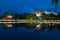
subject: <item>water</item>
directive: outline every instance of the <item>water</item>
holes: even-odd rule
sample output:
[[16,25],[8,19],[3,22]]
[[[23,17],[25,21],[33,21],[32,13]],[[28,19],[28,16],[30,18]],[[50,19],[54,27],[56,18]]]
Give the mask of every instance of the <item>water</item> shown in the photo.
[[11,39],[16,40],[60,40],[60,30],[54,29],[50,31],[50,30],[45,31],[41,30],[36,31],[34,28],[30,29],[27,28],[23,26],[20,26],[17,28],[12,27],[7,29],[6,31],[4,28],[5,26],[2,24],[0,24],[0,40],[13,40]]

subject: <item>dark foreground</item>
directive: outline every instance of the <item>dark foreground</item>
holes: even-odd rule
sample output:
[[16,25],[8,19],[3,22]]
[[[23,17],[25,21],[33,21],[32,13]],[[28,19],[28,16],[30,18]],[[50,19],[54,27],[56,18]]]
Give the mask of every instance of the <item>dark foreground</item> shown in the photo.
[[16,29],[14,28],[13,27],[6,30],[4,30],[4,25],[2,24],[0,24],[0,40],[60,40],[60,30],[57,30],[56,28],[50,31],[50,30],[45,31],[41,30],[37,31],[34,29],[28,29],[24,27],[20,27]]

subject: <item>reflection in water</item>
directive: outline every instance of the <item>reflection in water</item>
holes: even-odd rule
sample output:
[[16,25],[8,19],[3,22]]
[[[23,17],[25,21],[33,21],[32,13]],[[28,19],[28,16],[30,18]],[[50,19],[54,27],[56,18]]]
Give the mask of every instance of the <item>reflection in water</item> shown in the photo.
[[42,29],[41,28],[40,24],[37,24],[35,29],[38,30]]
[[[4,28],[6,29],[10,27],[16,28],[23,27],[28,28],[26,29],[31,29],[42,30],[46,31],[47,30],[52,30],[56,28],[59,30],[60,30],[60,24],[54,24],[54,26],[51,22],[50,24],[42,23],[40,24],[39,22],[38,24],[32,23],[33,24],[29,23],[18,23],[20,24],[16,23],[15,24],[7,23],[9,24],[4,24]],[[9,25],[11,26],[8,26]]]
[[[36,20],[40,20],[41,12],[40,11],[36,11],[34,14],[36,15]],[[40,23],[37,22],[36,28],[34,29],[39,30],[41,29]]]
[[6,27],[12,27],[12,23],[9,23],[4,25],[6,25]]
[[[9,16],[6,16],[5,20],[12,20],[13,18],[13,16],[11,15],[7,15]],[[12,22],[10,23],[5,23],[5,26],[8,27],[12,27]]]

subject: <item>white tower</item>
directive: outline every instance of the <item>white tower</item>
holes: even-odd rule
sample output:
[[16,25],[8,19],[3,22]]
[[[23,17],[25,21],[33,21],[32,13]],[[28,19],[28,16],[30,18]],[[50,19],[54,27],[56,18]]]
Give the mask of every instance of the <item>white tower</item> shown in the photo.
[[37,18],[36,19],[36,20],[40,20],[40,17],[42,12],[38,11],[37,11],[33,14],[35,14]]
[[[38,11],[37,10],[34,14],[36,15],[36,20],[40,20],[40,17],[42,12]],[[40,30],[41,26],[40,28],[40,23],[36,23],[39,24],[35,26],[37,27],[34,29],[39,30]]]

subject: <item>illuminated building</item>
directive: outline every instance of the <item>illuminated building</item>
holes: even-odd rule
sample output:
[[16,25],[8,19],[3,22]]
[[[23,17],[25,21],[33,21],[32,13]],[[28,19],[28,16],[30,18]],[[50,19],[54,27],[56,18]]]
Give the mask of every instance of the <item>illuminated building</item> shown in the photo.
[[13,16],[9,15],[6,17],[6,19],[11,20],[13,19]]
[[[6,20],[11,20],[13,19],[13,16],[9,15],[6,17]],[[6,27],[12,27],[12,23],[6,23],[6,25],[5,23]],[[10,21],[8,21],[8,22],[9,22]]]
[[[42,12],[38,11],[34,12],[34,13],[36,16],[36,20],[40,20],[40,17]],[[36,23],[39,24],[35,26],[37,27],[34,29],[39,30],[40,30],[40,23]]]

